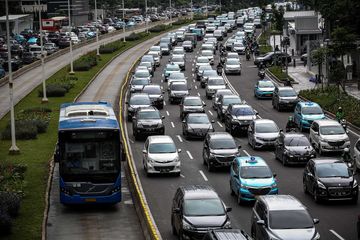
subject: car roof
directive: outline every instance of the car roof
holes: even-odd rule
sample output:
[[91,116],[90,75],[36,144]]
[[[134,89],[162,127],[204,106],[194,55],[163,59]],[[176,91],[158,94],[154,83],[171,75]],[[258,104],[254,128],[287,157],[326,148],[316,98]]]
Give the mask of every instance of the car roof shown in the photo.
[[269,119],[256,119],[254,120],[253,120],[255,124],[258,123],[275,123],[273,120]]
[[151,112],[155,111],[159,112],[160,111],[156,108],[152,106],[148,106],[150,107],[141,107],[137,109],[137,112],[141,112],[139,111],[144,112]]
[[172,140],[171,136],[165,135],[153,135],[148,137],[149,143],[149,144],[154,143],[174,143],[173,138]]
[[198,199],[215,198],[219,198],[218,194],[215,191],[212,187],[205,185],[191,185],[187,186],[182,186],[181,188],[184,193],[184,199]]
[[212,139],[234,139],[231,134],[230,134],[226,132],[212,132],[208,133],[208,134],[211,140]]
[[131,94],[130,98],[141,97],[149,97],[149,94],[147,93],[134,93],[132,94]]
[[189,116],[196,116],[194,117],[199,116],[204,116],[208,117],[209,116],[205,113],[190,113],[186,115]]
[[344,163],[341,159],[335,158],[324,157],[320,157],[318,158],[314,158],[310,160],[312,161],[316,164],[334,163]]
[[242,157],[237,157],[235,158],[239,165],[240,164],[242,166],[268,166],[265,160],[260,157],[256,156],[240,156]]
[[249,108],[253,108],[251,106],[245,103],[237,103],[235,104],[229,104],[234,108],[246,108],[244,107]]
[[314,122],[318,123],[320,127],[323,126],[341,126],[341,125],[338,121],[331,119],[323,119],[319,120],[315,120]]
[[280,90],[294,90],[292,87],[286,86],[275,86]]
[[298,103],[301,107],[320,107],[320,105],[314,102],[308,101],[302,101]]
[[303,134],[301,133],[291,132],[287,132],[289,133],[285,133],[283,134],[285,138],[289,138],[300,137],[307,137]]
[[185,96],[184,99],[200,99],[200,100],[202,99],[198,96]]
[[[216,94],[231,93],[232,96],[233,92],[230,90],[232,89],[217,89],[216,92]],[[225,94],[224,96],[226,96]]]
[[215,230],[211,230],[208,234],[212,235],[218,240],[245,240],[250,239],[250,237],[247,233],[240,229],[219,229]]
[[161,86],[158,84],[151,84],[147,85],[144,85],[143,89],[150,88],[160,88],[161,90]]
[[223,95],[223,99],[230,98],[241,98],[237,95],[233,94],[229,95]]
[[263,195],[258,197],[261,201],[265,203],[265,204],[268,208],[268,210],[272,211],[301,210],[306,210],[306,207],[298,200],[294,197],[290,195]]

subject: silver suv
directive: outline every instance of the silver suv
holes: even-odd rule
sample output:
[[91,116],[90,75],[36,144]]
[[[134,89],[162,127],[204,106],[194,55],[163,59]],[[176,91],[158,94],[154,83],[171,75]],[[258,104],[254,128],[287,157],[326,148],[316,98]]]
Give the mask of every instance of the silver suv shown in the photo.
[[318,150],[320,154],[324,152],[340,152],[344,150],[344,148],[350,148],[350,140],[346,132],[340,123],[334,120],[326,119],[320,120],[314,120],[310,128],[310,132],[309,136],[310,142],[314,147],[314,148]]
[[301,202],[291,195],[264,195],[262,196],[258,196],[257,200],[253,208],[251,220],[251,234],[253,238],[257,240],[270,239],[291,239],[312,240],[316,240],[320,239],[320,235],[314,225],[318,223],[319,219],[312,219],[305,206]]
[[166,135],[162,136],[157,135],[155,136],[149,136],[145,142],[143,151],[143,167],[148,177],[150,174],[159,173],[172,173],[180,177],[180,164],[181,166],[179,155],[178,153],[181,152],[181,149],[177,149],[172,138]]
[[253,149],[269,147],[274,147],[275,143],[279,136],[280,132],[280,130],[277,125],[273,120],[265,119],[256,119],[249,125],[248,130],[248,141],[250,145]]

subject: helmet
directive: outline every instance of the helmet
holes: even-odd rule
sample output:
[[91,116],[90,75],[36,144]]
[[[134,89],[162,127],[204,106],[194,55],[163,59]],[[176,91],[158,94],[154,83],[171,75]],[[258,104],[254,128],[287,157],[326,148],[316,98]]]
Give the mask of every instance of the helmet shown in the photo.
[[342,106],[338,107],[338,111],[342,111],[342,107],[340,107]]
[[344,148],[343,152],[344,150],[344,153],[349,153],[349,148]]
[[288,119],[288,121],[293,121],[293,117],[291,116],[289,116]]

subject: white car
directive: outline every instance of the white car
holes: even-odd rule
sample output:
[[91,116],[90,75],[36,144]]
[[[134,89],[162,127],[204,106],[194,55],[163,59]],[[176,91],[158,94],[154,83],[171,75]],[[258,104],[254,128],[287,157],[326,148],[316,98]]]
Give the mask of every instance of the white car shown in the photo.
[[208,58],[209,57],[205,57],[201,56],[197,58],[196,61],[196,70],[198,70],[200,66],[206,65],[210,65],[210,62]]
[[354,152],[355,166],[355,170],[360,170],[360,138],[359,138],[356,143],[354,147]]
[[180,172],[181,172],[180,168],[181,164],[178,152],[181,152],[181,149],[177,149],[173,140],[170,136],[164,135],[156,135],[154,136],[149,136],[145,142],[143,151],[143,167],[148,177],[150,174],[161,173],[171,173],[177,175],[175,176],[180,176]]
[[209,99],[213,98],[212,97],[218,89],[226,89],[227,87],[227,85],[224,80],[221,76],[210,76],[207,81],[206,90],[205,88],[206,93],[206,97]]
[[324,152],[342,152],[346,148],[350,148],[350,140],[346,132],[340,123],[334,120],[328,119],[324,119],[320,120],[316,120],[311,124],[309,138],[310,142],[319,152],[320,155]]
[[214,56],[213,51],[209,50],[202,50],[201,52],[201,56],[205,57],[209,57],[208,58],[210,62],[210,65],[213,65],[214,63]]
[[254,149],[266,147],[274,147],[275,143],[278,138],[280,134],[280,130],[276,123],[272,120],[266,119],[256,119],[249,125],[248,130],[248,141],[251,147]]
[[237,74],[241,75],[241,64],[239,60],[235,59],[227,59],[225,63],[225,73],[228,74]]

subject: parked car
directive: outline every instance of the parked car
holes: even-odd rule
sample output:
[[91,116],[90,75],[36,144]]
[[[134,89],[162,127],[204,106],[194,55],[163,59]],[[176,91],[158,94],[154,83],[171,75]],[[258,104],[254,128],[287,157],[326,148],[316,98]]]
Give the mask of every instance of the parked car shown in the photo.
[[202,239],[207,232],[213,229],[231,229],[231,222],[228,214],[231,210],[231,208],[225,206],[224,202],[220,198],[213,188],[209,186],[195,185],[190,185],[188,186],[182,186],[178,188],[172,201],[171,216],[172,233],[179,236],[182,239]]
[[207,133],[209,132],[213,132],[215,131],[212,124],[215,121],[210,121],[206,113],[190,113],[188,114],[187,114],[182,122],[182,127],[183,135],[186,139],[191,138],[195,138],[204,139]]
[[316,240],[320,239],[320,235],[315,226],[319,221],[318,219],[313,219],[310,215],[305,206],[301,202],[291,195],[264,195],[258,197],[252,211],[251,224],[251,234],[254,239],[259,240],[275,238],[281,240],[293,239],[310,240]]
[[176,146],[173,140],[170,136],[162,136],[157,135],[153,136],[149,136],[145,142],[143,152],[143,166],[146,173],[149,176],[156,173],[167,174],[175,174],[176,176],[180,176],[181,170],[181,163],[179,154],[177,154],[181,152],[181,149],[176,149]]
[[347,164],[341,160],[332,158],[316,158],[310,160],[306,166],[303,175],[303,187],[305,193],[309,193],[314,197],[315,202],[319,202],[322,200],[350,200],[354,203],[357,203],[359,191],[358,184],[355,178],[353,172],[349,168]]
[[151,106],[152,107],[141,107],[137,109],[132,119],[133,129],[133,133],[134,137],[136,140],[140,138],[141,137],[149,135],[163,135],[165,132],[165,128],[163,122],[164,116],[161,116],[160,112],[156,108]]
[[282,64],[285,64],[287,59],[288,63],[291,63],[291,57],[289,54],[279,51],[275,51],[277,52],[270,52],[262,56],[255,58],[254,63],[257,66],[261,63],[266,66],[270,66],[276,62],[276,61]]

